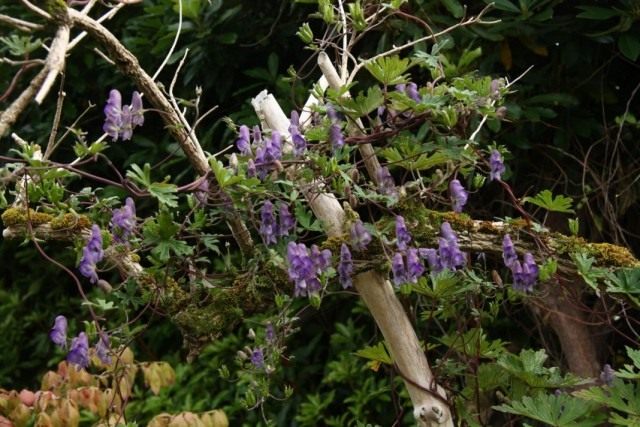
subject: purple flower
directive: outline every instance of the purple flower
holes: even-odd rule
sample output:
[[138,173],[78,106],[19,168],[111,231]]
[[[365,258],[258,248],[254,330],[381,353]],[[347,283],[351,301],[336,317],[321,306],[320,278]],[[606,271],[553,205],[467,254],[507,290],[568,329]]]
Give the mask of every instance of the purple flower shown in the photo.
[[52,342],[62,348],[66,348],[67,332],[67,321],[66,317],[62,315],[58,315],[55,319],[54,326],[50,329],[49,336]]
[[105,334],[100,334],[99,340],[95,347],[96,354],[102,363],[106,365],[111,365],[111,358],[109,354],[110,348],[109,337]]
[[361,220],[357,220],[356,222],[352,224],[350,232],[351,242],[351,246],[356,250],[361,251],[365,250],[367,245],[371,242],[372,238],[371,235],[364,226]]
[[236,140],[236,146],[241,154],[246,155],[250,155],[251,153],[250,139],[249,133],[249,129],[246,125],[242,125],[239,129],[238,137]]
[[405,266],[404,260],[401,252],[396,252],[392,260],[392,272],[394,285],[397,286],[408,282],[407,272]]
[[407,86],[405,92],[409,98],[410,98],[416,102],[421,102],[421,97],[419,94],[416,83],[410,82]]
[[142,101],[142,97],[140,93],[135,90],[132,95],[131,106],[130,105],[131,111],[131,122],[133,126],[142,126],[144,123],[143,106]]
[[316,274],[322,274],[330,266],[331,260],[332,255],[330,250],[326,249],[321,251],[318,246],[314,244],[311,246],[310,253],[310,257],[313,263],[315,270]]
[[455,179],[450,182],[449,186],[449,190],[452,203],[453,211],[458,213],[461,212],[468,199],[468,195],[465,189],[461,184],[459,180]]
[[406,258],[406,262],[407,280],[412,283],[417,283],[417,281],[423,274],[425,269],[423,264],[421,260],[418,255],[418,249],[414,248],[410,248],[407,252]]
[[112,217],[110,224],[112,233],[116,242],[125,242],[136,226],[136,217],[135,219],[136,211],[134,202],[132,198],[128,197],[125,202],[125,204],[122,208],[113,210]]
[[457,267],[463,266],[466,262],[465,256],[460,249],[458,244],[457,237],[455,233],[448,222],[443,222],[441,226],[441,238],[439,238],[439,246],[438,251],[440,260],[440,264],[443,268],[447,268],[454,271]]
[[395,85],[395,90],[398,92],[404,93],[406,90],[406,84],[402,83]]
[[205,206],[207,203],[209,195],[209,187],[210,185],[208,179],[203,179],[196,189],[198,190],[194,192],[194,196],[197,201],[199,206]]
[[282,158],[282,153],[281,136],[277,131],[273,131],[270,139],[265,139],[256,151],[255,162],[258,177],[262,180],[264,179],[269,171],[273,169],[274,163]]
[[351,277],[353,273],[353,263],[351,254],[346,244],[343,243],[341,247],[340,259],[338,267],[339,281],[344,290],[353,286]]
[[114,141],[118,139],[122,118],[121,119],[122,111],[122,100],[120,92],[116,89],[112,89],[109,93],[109,96],[106,104],[104,108],[105,120],[103,127],[103,131],[113,138]]
[[524,254],[522,263],[515,261],[511,269],[514,280],[513,288],[523,292],[531,292],[536,284],[539,270],[532,254],[528,252]]
[[276,338],[275,329],[272,323],[270,322],[266,324],[265,331],[265,338],[267,342],[267,343],[272,344],[275,342]]
[[399,250],[402,251],[406,250],[408,245],[412,238],[405,224],[405,219],[401,216],[396,216],[395,228],[396,236],[396,244]]
[[270,201],[266,201],[263,205],[261,209],[261,222],[259,231],[266,245],[274,244],[277,242],[276,235],[278,231],[278,227],[276,221],[273,209],[273,205]]
[[140,92],[133,92],[131,104],[122,106],[122,97],[120,93],[117,89],[112,89],[104,109],[105,118],[105,122],[103,126],[103,131],[109,135],[115,142],[117,139],[128,140],[131,138],[134,127],[142,125],[144,122],[142,99]]
[[334,152],[344,146],[344,137],[340,125],[336,124],[332,124],[329,129],[329,141],[331,142]]
[[516,261],[517,263],[518,257],[514,245],[508,233],[504,235],[502,246],[503,250],[503,259],[506,266],[510,268]]
[[524,292],[531,292],[537,281],[539,269],[532,254],[528,252],[524,254],[522,263],[518,260],[518,256],[510,236],[506,234],[503,239],[503,259],[505,264],[512,272],[514,282],[512,287],[516,290]]
[[261,143],[262,143],[262,136],[260,128],[257,124],[256,126],[253,127],[252,132],[252,136],[253,144],[257,145]]
[[[321,284],[317,277],[320,259],[313,260],[310,255],[308,250],[304,244],[297,244],[294,242],[289,242],[287,249],[287,258],[289,265],[288,272],[290,280],[294,281],[295,285],[294,292],[294,296],[307,296],[318,292],[321,288]],[[324,257],[324,254],[320,254]]]
[[382,167],[376,171],[377,184],[379,192],[384,195],[395,197],[397,196],[397,191],[394,180],[389,171],[387,167]]
[[89,348],[88,339],[85,333],[81,332],[77,337],[73,338],[71,343],[70,350],[66,358],[69,363],[74,364],[82,368],[87,368],[89,364],[89,359],[88,352]]
[[339,116],[335,109],[332,105],[328,104],[326,107],[326,113],[332,123],[339,122],[340,120]]
[[264,366],[264,354],[262,349],[261,348],[257,348],[251,351],[250,360],[254,367],[258,369],[262,369]]
[[92,227],[91,235],[86,245],[83,249],[83,255],[80,261],[79,270],[83,276],[89,278],[91,283],[96,283],[98,279],[96,268],[96,264],[102,260],[104,256],[104,252],[102,248],[102,238],[100,229],[95,223]]
[[254,159],[249,159],[247,163],[247,177],[254,177],[257,175],[257,171],[256,166],[253,160]]
[[419,248],[419,256],[423,259],[427,260],[427,262],[431,271],[437,273],[442,271],[443,267],[440,260],[438,253],[435,249],[431,248]]
[[612,386],[615,378],[615,372],[609,364],[604,364],[603,369],[600,374],[600,379],[602,383],[607,385],[608,386]]
[[493,150],[491,153],[489,162],[490,162],[491,171],[490,172],[490,181],[497,180],[501,180],[501,175],[505,172],[505,168],[501,154],[497,150]]
[[298,157],[302,155],[305,151],[307,146],[306,141],[304,137],[300,132],[299,127],[299,115],[294,109],[291,113],[290,125],[288,129],[290,133],[293,145],[294,145],[294,156]]
[[287,205],[282,202],[279,206],[279,225],[277,235],[280,237],[284,236],[288,236],[291,231],[295,229],[296,222],[295,217],[291,214]]

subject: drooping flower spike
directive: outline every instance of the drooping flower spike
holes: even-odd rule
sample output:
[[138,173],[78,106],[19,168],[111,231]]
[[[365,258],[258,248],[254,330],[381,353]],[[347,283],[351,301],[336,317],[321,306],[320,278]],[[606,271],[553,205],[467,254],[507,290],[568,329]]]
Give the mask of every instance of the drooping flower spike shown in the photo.
[[462,185],[459,180],[455,179],[450,182],[449,186],[449,190],[452,203],[452,207],[453,211],[458,213],[462,212],[463,208],[466,203],[468,198],[468,194]]

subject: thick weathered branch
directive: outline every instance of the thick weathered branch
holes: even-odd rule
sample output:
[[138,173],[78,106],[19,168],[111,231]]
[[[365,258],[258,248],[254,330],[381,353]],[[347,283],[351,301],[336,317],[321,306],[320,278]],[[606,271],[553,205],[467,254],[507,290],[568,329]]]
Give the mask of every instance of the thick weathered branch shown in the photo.
[[20,115],[26,108],[33,99],[38,89],[46,77],[48,72],[47,68],[45,66],[31,81],[27,87],[23,91],[0,116],[0,137],[4,136],[12,125],[14,124]]
[[45,69],[47,70],[47,74],[41,87],[35,97],[36,104],[41,104],[50,90],[58,75],[63,72],[65,65],[65,57],[70,37],[70,26],[64,23],[59,26],[54,39],[50,46],[49,51],[45,64]]

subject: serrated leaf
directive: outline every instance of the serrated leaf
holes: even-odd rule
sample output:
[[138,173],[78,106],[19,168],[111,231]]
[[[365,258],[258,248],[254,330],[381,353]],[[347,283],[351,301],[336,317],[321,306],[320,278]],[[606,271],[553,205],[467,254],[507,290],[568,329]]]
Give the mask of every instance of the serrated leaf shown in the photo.
[[356,356],[364,358],[374,362],[387,364],[388,365],[392,365],[393,361],[383,341],[378,343],[372,346],[368,346],[362,349],[358,350],[355,354]]
[[386,85],[393,85],[407,82],[407,76],[405,74],[412,64],[410,60],[405,58],[401,59],[399,56],[395,55],[394,56],[384,57],[366,63],[365,67],[377,80]]
[[603,413],[594,412],[595,407],[594,405],[566,394],[555,395],[547,394],[540,394],[534,397],[524,396],[521,401],[512,401],[510,405],[506,404],[492,407],[499,411],[524,416],[534,420],[540,421],[552,426],[565,427],[587,427],[600,425],[607,416]]
[[523,202],[528,202],[550,211],[566,213],[576,213],[572,208],[573,199],[562,195],[554,196],[553,195],[550,190],[544,190],[533,197],[527,197],[523,198]]

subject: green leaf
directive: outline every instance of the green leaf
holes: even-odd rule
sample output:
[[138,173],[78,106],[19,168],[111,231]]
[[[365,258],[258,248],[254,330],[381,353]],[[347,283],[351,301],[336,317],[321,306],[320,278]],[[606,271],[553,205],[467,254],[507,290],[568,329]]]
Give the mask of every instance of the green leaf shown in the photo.
[[345,112],[360,117],[364,116],[375,110],[384,103],[384,96],[381,89],[377,86],[372,86],[367,92],[366,97],[361,91],[355,99],[345,99],[342,103]]
[[160,203],[169,207],[178,207],[177,199],[178,200],[176,193],[178,188],[174,184],[164,183],[152,183],[148,188],[149,193],[156,198],[157,198]]
[[377,344],[372,346],[368,346],[356,352],[355,355],[375,362],[382,363],[389,365],[392,365],[393,363],[392,359],[384,343],[385,342],[378,342]]
[[600,413],[594,411],[595,405],[589,403],[566,394],[555,395],[547,394],[540,394],[534,397],[524,396],[521,401],[512,401],[510,405],[506,404],[492,407],[499,411],[524,416],[534,420],[540,421],[552,426],[565,427],[587,427],[600,425],[606,419],[606,415],[600,411]]
[[519,13],[521,12],[520,8],[519,8],[509,1],[507,0],[484,0],[486,4],[493,3],[495,8],[501,10],[509,11],[510,12]]
[[171,213],[163,209],[159,213],[156,219],[149,220],[144,224],[143,229],[144,243],[154,248],[150,252],[162,262],[166,262],[171,258],[172,254],[178,256],[187,256],[193,254],[193,248],[175,237],[181,227],[174,222]]
[[405,58],[401,59],[398,55],[379,58],[373,61],[367,62],[365,65],[366,69],[379,81],[385,85],[393,85],[407,82],[407,75],[405,74],[412,64],[410,60]]
[[630,60],[635,62],[640,55],[640,37],[636,34],[627,32],[621,35],[618,40],[618,47],[623,55]]
[[441,2],[452,15],[456,18],[460,18],[463,16],[464,12],[464,8],[460,3],[458,0],[441,0]]
[[527,197],[523,198],[523,202],[528,202],[550,211],[566,213],[574,213],[572,206],[573,202],[571,198],[561,195],[555,196],[548,190],[544,190],[534,197]]
[[[598,403],[635,417],[640,417],[640,400],[638,397],[640,390],[637,383],[627,383],[619,379],[614,379],[612,387],[592,387],[588,389],[581,390],[574,392],[575,396],[590,402]],[[623,424],[626,425],[633,425],[631,424]]]
[[578,18],[598,20],[604,20],[620,15],[620,12],[615,9],[611,8],[600,7],[594,6],[577,6],[577,8],[583,11],[577,15]]

